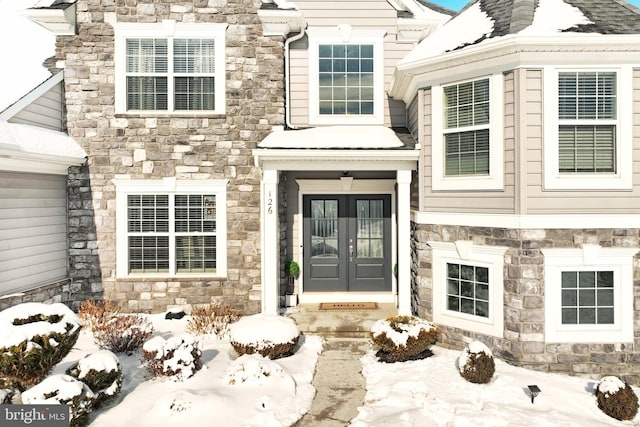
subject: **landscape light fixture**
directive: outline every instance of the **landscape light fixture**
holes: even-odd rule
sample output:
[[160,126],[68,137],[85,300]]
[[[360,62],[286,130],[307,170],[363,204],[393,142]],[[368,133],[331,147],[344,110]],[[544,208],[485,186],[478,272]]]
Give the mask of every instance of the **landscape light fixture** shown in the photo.
[[531,398],[531,402],[533,405],[535,397],[541,392],[540,388],[536,385],[528,385],[528,388],[530,392]]

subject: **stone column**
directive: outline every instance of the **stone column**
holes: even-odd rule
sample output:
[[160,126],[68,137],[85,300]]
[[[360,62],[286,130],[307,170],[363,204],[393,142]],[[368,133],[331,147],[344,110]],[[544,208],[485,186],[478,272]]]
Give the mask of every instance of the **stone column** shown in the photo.
[[262,240],[262,313],[265,314],[275,315],[279,314],[279,295],[280,261],[279,257],[280,251],[278,212],[278,170],[268,169],[263,171],[262,181],[261,186],[262,190],[261,194],[262,202],[261,212]]
[[398,300],[398,314],[403,315],[411,315],[411,255],[410,222],[410,187],[412,176],[411,170],[397,170],[397,230],[398,242],[397,255],[398,259],[397,266]]

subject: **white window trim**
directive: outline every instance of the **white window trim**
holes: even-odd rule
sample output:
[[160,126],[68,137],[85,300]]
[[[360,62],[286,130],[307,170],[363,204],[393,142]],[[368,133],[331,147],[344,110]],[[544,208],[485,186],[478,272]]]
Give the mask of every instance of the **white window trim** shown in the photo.
[[[615,67],[575,67],[567,68],[545,67],[543,72],[544,96],[543,172],[545,190],[632,190],[632,157],[633,150],[632,143],[633,137],[632,133],[633,113],[632,91],[633,83],[632,69],[629,65]],[[560,72],[585,72],[584,71],[617,72],[616,137],[616,173],[608,174],[559,174],[559,168],[558,127],[559,123],[558,112],[558,77]]]
[[[426,243],[432,248],[433,296],[433,321],[436,323],[496,337],[504,337],[504,310],[503,306],[504,292],[504,255],[508,247],[475,245],[472,241],[442,242],[430,241]],[[485,267],[489,269],[489,317],[487,318],[447,310],[447,271],[446,266],[447,262]]]
[[[116,179],[112,180],[116,188],[116,274],[118,278],[192,277],[227,277],[227,230],[226,189],[228,180],[215,180],[181,181],[174,178],[165,178],[161,180],[132,180]],[[129,274],[128,269],[127,216],[127,198],[128,194],[216,194],[216,273],[157,273]],[[171,254],[169,259],[173,259],[175,254]]]
[[[504,143],[503,139],[504,81],[502,73],[488,76],[483,76],[463,81],[450,82],[431,87],[432,105],[432,142],[431,146],[432,170],[432,189],[436,191],[483,190],[504,190]],[[489,163],[490,173],[486,176],[471,175],[465,176],[445,176],[444,123],[444,104],[443,87],[489,78],[489,85],[490,119],[489,128],[490,148]]]
[[[164,20],[160,23],[114,23],[115,37],[115,113],[120,114],[139,114],[172,115],[180,114],[197,115],[225,114],[226,103],[225,101],[226,81],[225,53],[226,47],[225,34],[228,23],[182,23],[171,20]],[[189,37],[215,39],[215,110],[190,110],[186,111],[164,110],[126,110],[126,38],[160,38],[168,38],[170,43],[173,38]],[[169,90],[169,96],[173,97],[173,90]],[[170,105],[174,104],[170,100]]]
[[[332,28],[311,28],[306,31],[309,37],[309,55],[308,59],[309,79],[309,124],[314,125],[345,125],[349,124],[370,125],[384,125],[384,78],[385,74],[384,65],[384,38],[386,30],[354,29],[348,25],[341,25]],[[370,115],[319,115],[319,108],[319,44],[372,44],[374,51],[374,113]]]
[[[567,342],[600,343],[611,343],[634,342],[633,293],[633,256],[638,252],[638,248],[604,248],[598,245],[586,244],[579,248],[555,248],[541,249],[545,259],[544,275],[545,279],[545,341],[562,343]],[[614,325],[563,325],[561,314],[561,271],[584,271],[614,271]]]

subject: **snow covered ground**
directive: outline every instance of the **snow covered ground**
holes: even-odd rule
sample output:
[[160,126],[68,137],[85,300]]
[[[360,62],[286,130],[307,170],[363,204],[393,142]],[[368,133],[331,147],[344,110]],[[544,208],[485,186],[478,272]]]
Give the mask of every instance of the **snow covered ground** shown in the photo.
[[[367,385],[366,401],[353,421],[351,427],[466,426],[623,426],[640,425],[640,416],[632,421],[621,422],[607,416],[598,409],[593,391],[598,380],[543,373],[511,366],[496,359],[496,372],[490,384],[482,385],[469,383],[459,375],[457,363],[460,352],[434,347],[434,356],[420,361],[387,364],[377,362],[373,348],[361,358]],[[237,356],[227,339],[218,339],[210,334],[203,341],[203,368],[192,377],[180,382],[162,378],[152,379],[141,364],[139,351],[131,355],[118,354],[125,375],[122,391],[115,405],[98,410],[91,417],[89,426],[112,427],[127,425],[163,427],[178,426],[192,427],[218,425],[226,427],[243,426],[267,427],[288,426],[296,422],[310,407],[315,391],[311,383],[318,356],[322,348],[322,339],[316,336],[305,336],[296,355],[261,364],[273,373],[264,381],[258,382],[251,379],[257,364]],[[84,355],[98,350],[89,332],[83,331],[74,349],[55,369],[55,373],[61,373]],[[167,321],[160,315],[153,315],[154,335],[167,338],[184,334],[187,318]],[[542,391],[532,405],[527,387],[530,383],[538,385]],[[236,384],[229,384],[231,377]]]

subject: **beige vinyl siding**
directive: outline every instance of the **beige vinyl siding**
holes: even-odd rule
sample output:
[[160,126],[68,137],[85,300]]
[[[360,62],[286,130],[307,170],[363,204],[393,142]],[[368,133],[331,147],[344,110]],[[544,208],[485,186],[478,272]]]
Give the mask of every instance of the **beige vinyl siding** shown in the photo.
[[58,84],[17,113],[8,121],[12,123],[16,123],[32,125],[58,131],[64,131],[63,124],[62,82]]
[[[542,81],[543,77],[543,70],[526,70],[526,117],[527,171],[526,175],[527,207],[527,213],[534,214],[555,214],[577,212],[599,214],[627,214],[638,213],[640,209],[640,93],[640,69],[635,69],[633,73],[633,153],[629,153],[633,158],[633,187],[631,191],[618,190],[590,191],[552,191],[544,190],[543,181],[543,156],[542,147],[543,123],[542,102],[544,94]],[[552,111],[544,114],[553,114],[557,113]]]
[[514,121],[514,97],[513,84],[514,74],[510,72],[504,75],[505,94],[503,99],[504,105],[503,129],[504,135],[505,162],[504,171],[504,189],[499,191],[433,191],[431,178],[432,172],[432,153],[431,146],[432,142],[431,121],[431,89],[424,89],[424,144],[422,157],[423,191],[421,210],[433,212],[449,212],[453,211],[475,213],[515,213],[515,186]]
[[[381,90],[387,89],[397,62],[407,54],[416,44],[410,43],[396,43],[397,12],[386,0],[328,1],[303,1],[295,1],[296,6],[302,11],[310,28],[327,27],[334,28],[341,24],[347,24],[359,29],[381,29],[387,32],[384,40],[384,86]],[[309,95],[308,44],[306,38],[291,44],[290,57],[290,110],[291,123],[296,126],[304,127],[309,126]],[[385,94],[383,99],[384,107],[385,125],[402,127],[406,126],[405,107],[403,102],[390,100]]]
[[66,176],[0,172],[0,295],[26,290],[58,281],[67,277],[67,233]]

